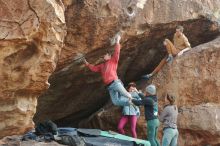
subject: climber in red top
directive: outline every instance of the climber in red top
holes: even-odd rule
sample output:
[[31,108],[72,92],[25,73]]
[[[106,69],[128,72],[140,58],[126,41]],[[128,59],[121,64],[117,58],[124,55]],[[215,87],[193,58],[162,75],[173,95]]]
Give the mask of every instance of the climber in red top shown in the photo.
[[112,54],[106,53],[104,56],[104,58],[105,62],[101,64],[95,66],[91,64],[89,64],[86,60],[84,61],[86,65],[87,66],[88,66],[91,71],[100,73],[102,77],[104,83],[107,87],[108,88],[111,99],[114,105],[123,106],[129,105],[130,104],[129,99],[133,99],[132,98],[131,94],[127,92],[123,85],[123,84],[118,78],[117,74],[117,70],[120,53],[120,43],[121,36],[117,34],[115,40],[116,38],[115,50],[113,56],[110,55]]

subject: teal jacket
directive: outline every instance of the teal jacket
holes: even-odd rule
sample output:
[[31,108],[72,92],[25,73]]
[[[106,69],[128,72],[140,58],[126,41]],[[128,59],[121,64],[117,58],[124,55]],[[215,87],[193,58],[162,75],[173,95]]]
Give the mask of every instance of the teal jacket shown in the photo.
[[[138,106],[130,105],[128,106],[123,106],[122,114],[125,115],[135,115],[140,116],[140,110]],[[141,100],[140,95],[139,97],[138,93],[134,92],[131,92],[132,97],[137,100]]]
[[[149,96],[147,96],[142,99],[143,100],[138,100],[132,99],[133,104],[137,105],[138,106],[142,106],[140,105],[144,106],[145,110],[145,117],[147,121],[150,120],[157,119],[158,117],[158,105],[157,96],[153,95]],[[139,94],[140,96],[142,95],[140,94]]]

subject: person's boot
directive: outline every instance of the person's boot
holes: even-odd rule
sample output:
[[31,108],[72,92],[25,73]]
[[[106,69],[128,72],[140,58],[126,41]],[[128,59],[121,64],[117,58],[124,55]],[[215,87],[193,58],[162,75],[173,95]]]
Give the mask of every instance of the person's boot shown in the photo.
[[143,75],[142,78],[148,80],[154,75],[151,73],[149,74]]
[[173,58],[172,54],[169,54],[168,58],[166,60],[168,64],[172,64],[173,60]]

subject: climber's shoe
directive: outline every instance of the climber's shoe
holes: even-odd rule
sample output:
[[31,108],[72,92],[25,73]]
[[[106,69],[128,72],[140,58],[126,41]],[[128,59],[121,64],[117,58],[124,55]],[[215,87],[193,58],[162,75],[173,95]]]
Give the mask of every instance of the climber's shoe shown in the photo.
[[172,54],[169,54],[168,58],[166,59],[167,63],[172,64],[173,60],[173,58]]
[[142,76],[142,80],[143,79],[149,80],[153,75],[152,72],[151,74],[147,74]]

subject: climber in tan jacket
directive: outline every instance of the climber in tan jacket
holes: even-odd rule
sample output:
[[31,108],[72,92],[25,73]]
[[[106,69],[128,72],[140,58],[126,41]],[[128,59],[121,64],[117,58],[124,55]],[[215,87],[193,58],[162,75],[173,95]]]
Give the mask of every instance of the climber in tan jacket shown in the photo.
[[142,76],[143,78],[148,79],[160,71],[163,66],[168,62],[168,63],[172,63],[173,59],[173,57],[177,56],[181,56],[184,52],[188,51],[191,47],[189,42],[187,38],[183,33],[183,29],[185,29],[181,26],[177,26],[176,31],[175,35],[174,33],[174,39],[173,37],[174,45],[169,39],[165,39],[163,43],[166,48],[168,55],[164,56],[166,57],[162,59],[158,66],[154,69],[152,73]]
[[191,46],[187,38],[183,33],[184,28],[181,26],[177,26],[176,30],[176,34],[175,32],[173,40],[174,41],[174,45],[179,52],[177,55],[179,56],[183,54],[184,52],[188,51],[191,47]]

